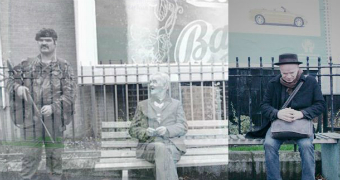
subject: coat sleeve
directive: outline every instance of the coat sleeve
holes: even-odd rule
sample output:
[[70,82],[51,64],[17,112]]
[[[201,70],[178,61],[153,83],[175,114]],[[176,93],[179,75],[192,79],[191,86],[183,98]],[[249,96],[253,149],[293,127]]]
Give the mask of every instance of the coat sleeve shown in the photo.
[[174,137],[183,136],[187,133],[188,127],[187,121],[185,115],[183,108],[180,102],[178,102],[177,108],[175,114],[176,112],[176,123],[172,125],[166,126],[167,130],[168,131],[167,136],[171,138]]
[[313,84],[313,96],[312,105],[302,110],[301,110],[304,115],[304,117],[310,120],[322,114],[326,109],[326,104],[322,94],[321,89],[314,78],[312,78]]
[[274,83],[270,82],[269,81],[267,88],[267,90],[264,95],[263,100],[261,104],[261,110],[263,115],[271,121],[277,119],[277,114],[279,110],[274,107],[273,106],[273,98],[275,95],[275,90]]
[[137,107],[135,115],[131,123],[129,131],[130,136],[134,138],[138,139],[142,141],[146,141],[149,138],[147,134],[146,135],[146,130],[148,127],[147,120],[145,116],[143,115],[142,110],[140,104],[138,104]]
[[23,76],[22,69],[24,66],[23,64],[27,62],[24,59],[23,61],[14,67],[13,66],[13,71],[9,71],[8,74],[8,78],[4,79],[6,80],[6,84],[5,87],[7,91],[11,93],[16,92],[16,91],[19,87],[23,85],[23,79],[22,74]]

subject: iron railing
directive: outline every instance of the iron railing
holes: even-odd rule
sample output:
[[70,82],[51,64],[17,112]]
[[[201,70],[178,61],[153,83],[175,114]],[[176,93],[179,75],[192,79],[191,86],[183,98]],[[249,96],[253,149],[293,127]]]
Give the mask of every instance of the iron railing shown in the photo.
[[[158,71],[165,72],[170,75],[171,83],[171,87],[168,92],[170,96],[181,101],[183,105],[188,121],[195,120],[214,120],[218,119],[227,120],[227,87],[228,69],[227,64],[220,64],[214,63],[208,64],[200,63],[196,64],[192,63],[182,64],[154,64],[132,65],[125,64],[121,65],[114,65],[80,66],[78,68],[77,81],[77,100],[75,104],[76,113],[73,120],[68,127],[68,136],[75,142],[80,134],[86,131],[85,135],[97,138],[100,138],[101,126],[101,122],[114,121],[130,121],[134,115],[137,103],[149,97],[149,90],[148,84],[150,75]],[[7,129],[4,135],[13,134],[13,128]],[[11,123],[10,117],[6,117],[6,121]],[[6,67],[4,67],[4,73],[6,73]],[[10,108],[9,103],[5,107]]]

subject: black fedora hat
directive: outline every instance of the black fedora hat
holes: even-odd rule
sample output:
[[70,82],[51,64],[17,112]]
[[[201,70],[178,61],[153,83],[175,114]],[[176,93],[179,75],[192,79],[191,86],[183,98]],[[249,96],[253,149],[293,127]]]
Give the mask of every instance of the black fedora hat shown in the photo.
[[297,54],[287,53],[279,55],[279,62],[273,64],[275,65],[290,64],[302,64],[302,62],[298,61],[298,59]]

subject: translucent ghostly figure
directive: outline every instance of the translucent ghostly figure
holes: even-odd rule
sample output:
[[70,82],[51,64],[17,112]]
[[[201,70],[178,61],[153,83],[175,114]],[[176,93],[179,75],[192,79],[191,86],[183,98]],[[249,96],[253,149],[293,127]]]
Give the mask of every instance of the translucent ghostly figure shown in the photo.
[[166,179],[173,180],[177,180],[178,178],[176,164],[180,159],[182,155],[187,151],[184,142],[184,135],[186,134],[188,127],[186,120],[184,111],[181,102],[170,97],[167,92],[170,86],[170,77],[165,73],[157,72],[150,77],[149,88],[150,86],[150,98],[146,100],[139,102],[138,106],[129,131],[131,136],[138,139],[139,141],[136,151],[137,158],[144,159],[155,164],[156,168],[156,180],[162,180]]

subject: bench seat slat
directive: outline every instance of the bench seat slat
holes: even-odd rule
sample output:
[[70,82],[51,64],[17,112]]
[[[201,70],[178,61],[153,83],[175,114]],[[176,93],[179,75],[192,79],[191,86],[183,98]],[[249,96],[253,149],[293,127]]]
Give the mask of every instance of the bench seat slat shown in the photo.
[[102,132],[102,139],[116,139],[127,138],[131,138],[131,137],[128,132],[129,131],[122,131],[120,132]]
[[[229,126],[228,125],[228,121],[224,120],[196,120],[192,121],[187,121],[189,127],[192,128],[198,128],[211,127],[215,127],[220,128]],[[129,128],[131,123],[130,121],[128,122],[102,122],[102,128],[106,128],[104,129],[111,128]]]
[[[184,140],[185,144],[186,144],[187,148],[197,147],[212,146],[224,146],[228,145],[228,139],[226,138],[214,139],[210,139],[188,139]],[[102,143],[102,147],[107,148],[135,148],[137,145],[137,140],[131,139],[130,140],[124,141],[103,141]]]
[[119,140],[115,141],[102,141],[101,146],[101,147],[108,148],[133,148],[137,146],[138,140],[136,139],[129,139],[125,141],[117,141]]
[[[184,156],[204,155],[214,155],[227,154],[228,152],[228,146],[223,146],[225,147],[207,148],[194,148],[188,149],[186,154]],[[101,157],[104,158],[115,157],[119,158],[128,157],[135,157],[136,155],[136,151],[134,150],[127,149],[125,150],[102,150],[101,153]]]
[[[227,128],[223,129],[193,129],[188,131],[186,135],[187,137],[190,136],[213,136],[218,135],[216,136],[223,135],[227,135],[228,133],[228,132]],[[128,132],[129,131],[123,131],[119,132],[102,132],[102,138],[105,139],[110,139],[127,138],[131,138],[131,137]]]
[[[177,167],[186,167],[201,166],[222,165],[227,165],[228,159],[228,155],[219,155],[213,156],[209,155],[211,156],[183,156],[179,162],[177,163]],[[140,169],[153,168],[154,166],[155,165],[144,160],[138,159],[137,158],[135,162],[124,162],[124,159],[121,161],[125,163],[98,163],[94,166],[96,171],[115,170],[136,169]]]
[[338,139],[340,139],[340,134],[338,133],[323,133],[323,135],[329,138]]
[[199,120],[195,120],[193,121],[187,121],[189,128],[199,128],[210,127],[214,127],[219,128],[228,127],[228,121],[224,120],[203,120],[205,121]]
[[126,122],[102,122],[102,128],[129,128],[131,123],[130,121]]

